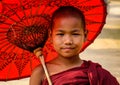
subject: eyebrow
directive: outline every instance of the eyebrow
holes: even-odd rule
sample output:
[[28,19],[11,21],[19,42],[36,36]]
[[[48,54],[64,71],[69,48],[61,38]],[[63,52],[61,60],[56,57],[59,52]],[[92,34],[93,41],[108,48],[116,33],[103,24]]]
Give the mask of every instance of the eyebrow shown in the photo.
[[80,30],[76,29],[71,32],[78,32],[82,30]]
[[[75,29],[75,30],[70,31],[72,32],[81,32],[81,30]],[[64,32],[66,31],[59,29],[61,30],[56,30],[56,32]]]
[[63,30],[62,30],[57,30],[55,31],[64,32]]

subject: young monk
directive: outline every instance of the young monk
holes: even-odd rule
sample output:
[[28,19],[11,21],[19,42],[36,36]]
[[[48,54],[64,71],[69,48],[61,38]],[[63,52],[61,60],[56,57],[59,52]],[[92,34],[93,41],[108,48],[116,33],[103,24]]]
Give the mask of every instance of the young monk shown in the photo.
[[[51,61],[46,63],[49,73],[53,85],[119,85],[115,77],[112,76],[109,72],[102,68],[99,64],[91,62],[92,61],[87,61],[80,59],[79,54],[83,44],[86,40],[87,32],[85,28],[85,19],[83,13],[78,9],[71,6],[64,6],[66,7],[61,7],[53,13],[52,22],[51,32],[50,36],[52,44],[53,44],[54,48],[58,54],[57,58]],[[48,85],[48,82],[45,76],[44,70],[43,70],[42,66],[38,66],[33,72],[31,76],[30,83],[30,85]]]

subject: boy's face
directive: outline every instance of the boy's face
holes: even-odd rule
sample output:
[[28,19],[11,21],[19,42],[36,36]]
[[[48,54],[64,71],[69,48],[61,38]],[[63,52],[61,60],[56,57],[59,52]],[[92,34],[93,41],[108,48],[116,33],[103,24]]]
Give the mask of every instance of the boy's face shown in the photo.
[[81,19],[73,17],[60,17],[54,20],[54,24],[52,32],[52,42],[55,49],[60,56],[69,57],[78,56],[81,48],[83,44],[84,40],[84,34],[83,27]]

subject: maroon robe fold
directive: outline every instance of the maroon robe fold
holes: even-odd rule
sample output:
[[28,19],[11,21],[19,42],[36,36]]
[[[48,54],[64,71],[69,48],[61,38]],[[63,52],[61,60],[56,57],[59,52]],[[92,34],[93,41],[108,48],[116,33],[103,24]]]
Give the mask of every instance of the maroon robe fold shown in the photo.
[[[53,85],[119,85],[119,84],[116,79],[116,78],[112,76],[109,72],[102,68],[99,64],[91,62],[92,61],[84,61],[84,63],[79,67],[72,68],[70,69],[59,73],[51,76],[52,81]],[[43,79],[42,85],[48,85],[48,83],[46,79],[44,81]]]

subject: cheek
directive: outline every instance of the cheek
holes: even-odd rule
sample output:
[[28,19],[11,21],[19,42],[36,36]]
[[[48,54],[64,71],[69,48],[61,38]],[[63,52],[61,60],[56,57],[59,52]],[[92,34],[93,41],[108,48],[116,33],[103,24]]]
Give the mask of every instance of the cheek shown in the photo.
[[79,43],[83,43],[84,41],[84,36],[79,36],[81,37],[76,37],[72,38],[74,39],[74,42]]
[[84,43],[84,37],[79,38],[81,39],[76,39],[74,40],[74,44],[76,44],[78,48],[78,49],[82,49],[81,48]]
[[52,43],[54,47],[55,48],[59,46],[61,42],[59,38],[58,40],[58,38],[53,36],[52,39]]
[[53,40],[53,44],[55,45],[59,44],[59,39],[55,38]]

